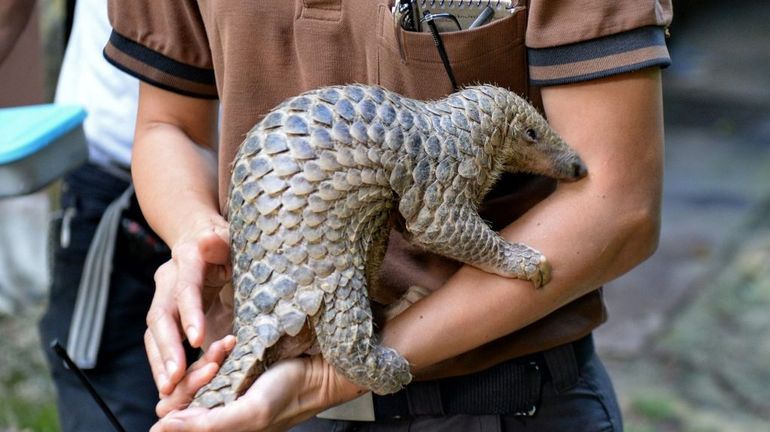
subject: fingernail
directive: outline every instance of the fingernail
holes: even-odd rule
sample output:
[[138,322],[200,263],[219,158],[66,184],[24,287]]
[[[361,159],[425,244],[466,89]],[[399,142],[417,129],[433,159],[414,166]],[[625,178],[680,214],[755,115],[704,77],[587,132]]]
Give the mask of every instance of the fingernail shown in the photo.
[[169,376],[173,376],[176,371],[177,367],[176,363],[172,360],[169,360],[165,362],[166,370]]
[[169,385],[169,381],[167,375],[163,373],[159,373],[158,378],[158,383],[157,381],[158,386],[159,394],[163,395],[167,386]]
[[199,334],[196,328],[196,327],[192,326],[192,325],[187,327],[187,331],[188,339],[191,340],[196,340]]

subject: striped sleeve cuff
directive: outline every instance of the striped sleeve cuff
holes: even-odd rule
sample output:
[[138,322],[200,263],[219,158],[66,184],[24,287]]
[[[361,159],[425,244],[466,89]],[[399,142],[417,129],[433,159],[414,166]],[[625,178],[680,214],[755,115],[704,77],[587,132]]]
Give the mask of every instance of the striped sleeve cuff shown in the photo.
[[574,83],[638,70],[648,67],[667,67],[672,63],[665,43],[664,28],[650,26],[578,43],[546,48],[528,48],[528,56],[530,79],[531,84],[535,86],[543,86]]
[[188,96],[211,99],[215,99],[218,97],[214,73],[212,69],[201,68],[182,63],[172,59],[133,41],[113,31],[104,50],[104,56],[114,66],[139,79],[155,86],[177,93]]

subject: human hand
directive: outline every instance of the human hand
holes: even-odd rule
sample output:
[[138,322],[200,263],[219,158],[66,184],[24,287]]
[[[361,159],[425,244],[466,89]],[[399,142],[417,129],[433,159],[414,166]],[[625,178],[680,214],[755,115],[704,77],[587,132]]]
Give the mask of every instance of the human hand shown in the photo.
[[[337,373],[321,356],[317,356],[288,359],[276,363],[260,376],[245,394],[228,405],[209,410],[204,408],[193,408],[170,412],[152,427],[151,432],[168,432],[225,431],[242,432],[265,431],[283,431],[334,405],[348,401],[363,394],[366,390],[352,383]],[[206,384],[202,379],[206,373],[215,374],[210,369],[193,371],[197,377],[184,381],[177,386],[178,393],[173,400],[180,407],[189,402],[200,385]]]
[[182,337],[186,336],[191,346],[200,347],[205,339],[204,313],[216,298],[222,287],[229,281],[231,272],[229,261],[229,236],[227,223],[220,217],[215,220],[210,220],[189,231],[188,235],[182,236],[171,248],[173,258],[158,268],[155,274],[156,291],[147,316],[147,330],[144,337],[146,350],[155,382],[161,395],[169,395],[184,375],[186,365]]
[[212,380],[227,355],[235,346],[236,340],[234,336],[228,335],[221,339],[211,343],[202,356],[188,368],[184,377],[175,387],[171,394],[167,395],[161,395],[160,401],[156,406],[156,413],[160,419],[174,410],[182,409],[188,406],[197,390]]
[[212,343],[219,340],[233,333],[234,313],[234,294],[232,282],[228,282],[223,286],[206,311],[205,316],[205,329],[202,347],[205,352]]

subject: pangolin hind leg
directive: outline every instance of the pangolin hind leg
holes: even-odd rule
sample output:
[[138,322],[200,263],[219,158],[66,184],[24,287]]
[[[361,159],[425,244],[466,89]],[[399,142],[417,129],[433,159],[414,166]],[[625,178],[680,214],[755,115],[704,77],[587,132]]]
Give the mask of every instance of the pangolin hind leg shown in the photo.
[[236,332],[238,342],[217,373],[213,380],[198,390],[190,407],[196,406],[210,408],[225,405],[243,395],[260,375],[272,364],[281,359],[295,357],[307,351],[312,345],[314,341],[314,333],[307,325],[296,336],[282,335],[274,345],[265,348],[262,339],[276,337],[264,334],[276,332],[275,328],[268,323],[264,322],[256,326],[250,325],[242,327]]
[[257,376],[264,372],[264,363],[252,355],[239,355],[245,352],[248,345],[238,342],[234,348],[233,352],[228,356],[212,381],[199,389],[189,407],[202,407],[210,409],[231,402],[244,393],[255,380]]
[[325,359],[350,380],[357,384],[368,388],[378,394],[394,393],[410,382],[412,378],[407,360],[392,348],[379,345],[374,334],[373,319],[366,289],[363,269],[356,269],[351,266],[348,270],[342,272],[338,285],[324,295],[324,306],[319,314],[311,318],[322,353]]

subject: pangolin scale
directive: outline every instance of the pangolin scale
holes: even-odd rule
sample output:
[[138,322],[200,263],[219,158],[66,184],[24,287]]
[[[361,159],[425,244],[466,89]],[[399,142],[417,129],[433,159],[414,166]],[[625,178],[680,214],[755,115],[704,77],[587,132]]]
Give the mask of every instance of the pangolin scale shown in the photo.
[[321,88],[288,99],[265,116],[249,133],[234,159],[228,204],[235,299],[235,346],[213,380],[198,391],[191,405],[209,407],[224,405],[244,393],[263,370],[279,359],[302,354],[316,341],[323,356],[347,378],[380,394],[394,393],[412,380],[408,362],[398,352],[377,342],[367,291],[383,260],[394,213],[403,220],[405,238],[425,249],[503,276],[531,280],[538,288],[549,281],[550,269],[543,255],[525,245],[505,241],[482,220],[476,208],[502,172],[527,172],[573,181],[587,174],[584,164],[528,102],[508,90],[488,85],[469,87],[438,101],[416,101],[375,86],[349,85]]

